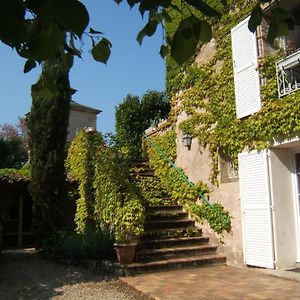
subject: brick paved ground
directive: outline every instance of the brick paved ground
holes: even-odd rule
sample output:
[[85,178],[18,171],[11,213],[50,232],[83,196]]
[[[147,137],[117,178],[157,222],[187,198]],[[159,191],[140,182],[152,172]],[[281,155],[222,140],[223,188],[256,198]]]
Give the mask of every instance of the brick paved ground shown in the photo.
[[186,269],[179,271],[172,271],[148,274],[129,277],[124,277],[121,279],[138,290],[156,299],[165,300],[171,299],[174,300],[184,300],[203,299],[210,300],[229,299],[231,300],[252,299],[293,300],[300,299],[300,282],[270,276],[251,269],[242,269],[225,266],[216,266],[212,267],[191,269]]

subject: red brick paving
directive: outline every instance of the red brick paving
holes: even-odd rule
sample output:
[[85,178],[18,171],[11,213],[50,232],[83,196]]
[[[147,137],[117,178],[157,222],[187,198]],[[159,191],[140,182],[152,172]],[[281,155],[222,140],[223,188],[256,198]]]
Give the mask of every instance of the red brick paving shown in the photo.
[[166,300],[185,300],[202,299],[211,300],[228,299],[232,300],[251,299],[293,300],[300,299],[300,282],[273,277],[250,269],[242,269],[226,266],[212,266],[214,267],[197,268],[146,274],[135,276],[120,278],[131,286],[155,299]]

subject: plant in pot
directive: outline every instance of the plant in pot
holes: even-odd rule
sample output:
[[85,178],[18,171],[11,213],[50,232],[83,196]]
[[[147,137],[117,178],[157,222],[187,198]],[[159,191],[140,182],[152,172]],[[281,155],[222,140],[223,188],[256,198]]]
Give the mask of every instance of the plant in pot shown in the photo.
[[122,264],[128,264],[134,262],[136,254],[136,249],[137,243],[144,230],[143,226],[144,222],[144,211],[143,207],[137,197],[134,197],[126,201],[125,200],[123,206],[119,208],[116,215],[117,219],[117,227],[115,232],[116,242],[114,246],[117,253],[118,261]]

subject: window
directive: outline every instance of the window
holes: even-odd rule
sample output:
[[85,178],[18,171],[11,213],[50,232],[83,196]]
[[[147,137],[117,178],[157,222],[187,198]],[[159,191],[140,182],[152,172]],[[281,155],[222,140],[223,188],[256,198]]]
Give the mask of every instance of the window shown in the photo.
[[268,45],[266,38],[266,33],[270,22],[269,15],[274,7],[276,8],[276,3],[271,3],[265,10],[266,22],[262,29],[263,34],[264,44],[262,48],[264,49],[262,55],[274,52],[276,48],[281,48],[283,51],[283,58],[276,62],[277,81],[278,93],[279,97],[282,97],[300,89],[300,19],[300,8],[299,1],[280,0],[280,6],[287,10],[293,17],[289,23],[288,21],[288,32],[287,36],[280,37],[275,42],[276,47],[274,48],[274,45]]
[[238,175],[238,171],[235,166],[233,161],[223,156],[221,156],[220,159],[220,182],[222,183],[237,182],[239,177]]
[[290,94],[290,93],[300,89],[300,50],[297,51],[280,60],[276,63],[277,81],[278,93],[279,97],[281,97]]

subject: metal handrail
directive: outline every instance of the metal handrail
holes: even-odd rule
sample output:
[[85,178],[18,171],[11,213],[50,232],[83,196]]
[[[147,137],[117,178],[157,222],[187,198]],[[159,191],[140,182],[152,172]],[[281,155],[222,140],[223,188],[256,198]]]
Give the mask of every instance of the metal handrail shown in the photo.
[[[186,183],[195,190],[196,190],[198,194],[205,203],[213,210],[215,210],[215,208],[209,201],[202,193],[198,191],[196,185],[187,177],[185,173],[172,162],[157,144],[149,137],[144,133],[143,134],[144,138],[148,141],[163,158],[168,162],[171,167],[175,169],[178,174],[179,174],[181,178],[183,178]],[[228,224],[228,220],[227,220],[222,217],[224,223],[227,224]]]

